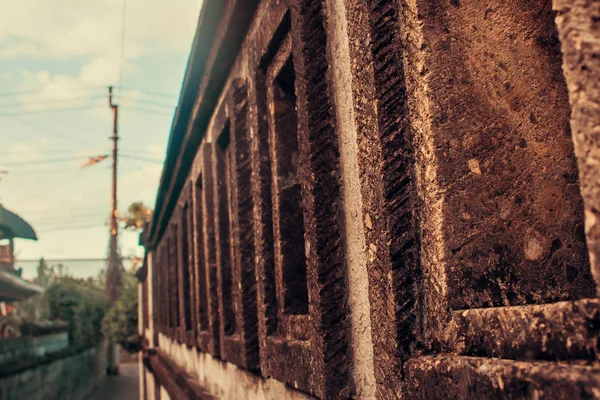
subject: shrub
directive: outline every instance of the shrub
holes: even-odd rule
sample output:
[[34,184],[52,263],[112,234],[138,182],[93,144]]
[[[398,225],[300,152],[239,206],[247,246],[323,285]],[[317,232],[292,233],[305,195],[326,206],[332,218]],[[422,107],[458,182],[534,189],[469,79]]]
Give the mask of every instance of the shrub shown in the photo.
[[113,342],[118,343],[126,350],[130,352],[134,352],[138,351],[138,302],[137,281],[133,272],[125,271],[123,277],[123,283],[121,296],[108,311],[105,316],[102,325],[104,336]]
[[47,296],[51,319],[57,319],[65,321],[68,325],[72,345],[90,345],[97,344],[102,338],[101,326],[103,318],[107,308],[107,300],[104,292],[100,289],[84,281],[69,277],[64,277],[52,284],[47,290]]

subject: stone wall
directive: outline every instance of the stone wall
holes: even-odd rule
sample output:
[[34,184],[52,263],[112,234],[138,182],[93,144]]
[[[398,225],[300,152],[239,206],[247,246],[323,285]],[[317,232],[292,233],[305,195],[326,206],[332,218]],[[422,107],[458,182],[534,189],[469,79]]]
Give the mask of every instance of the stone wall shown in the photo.
[[[168,158],[178,162],[164,174],[148,249],[148,294],[141,303],[152,320],[142,326],[149,347],[183,370],[168,381],[171,397],[185,396],[173,382],[194,382],[214,396],[264,398],[313,396],[319,398],[457,398],[589,398],[600,394],[600,300],[597,296],[599,218],[598,205],[598,87],[600,20],[598,2],[587,0],[491,0],[233,0],[225,3],[206,0],[188,73],[195,76],[194,109],[185,115],[186,129],[172,132]],[[285,383],[283,391],[269,389]]]
[[67,348],[44,356],[38,359],[27,368],[21,368],[13,373],[0,376],[0,399],[7,400],[54,400],[58,399],[71,400],[89,400],[94,392],[102,383],[106,374],[106,357],[107,353],[105,343],[95,347],[87,348]]
[[38,336],[29,336],[0,340],[0,365],[10,364],[16,361],[31,358],[41,357],[50,353],[62,350],[69,346],[69,337],[68,332],[60,332],[51,334]]

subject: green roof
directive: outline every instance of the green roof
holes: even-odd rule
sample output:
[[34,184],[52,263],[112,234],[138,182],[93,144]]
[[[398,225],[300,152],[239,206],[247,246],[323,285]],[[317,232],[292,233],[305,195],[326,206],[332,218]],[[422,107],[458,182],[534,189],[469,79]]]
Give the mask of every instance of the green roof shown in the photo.
[[18,215],[8,210],[1,205],[0,206],[0,238],[5,238],[9,239],[14,238],[18,238],[34,240],[38,240],[36,233],[31,225]]

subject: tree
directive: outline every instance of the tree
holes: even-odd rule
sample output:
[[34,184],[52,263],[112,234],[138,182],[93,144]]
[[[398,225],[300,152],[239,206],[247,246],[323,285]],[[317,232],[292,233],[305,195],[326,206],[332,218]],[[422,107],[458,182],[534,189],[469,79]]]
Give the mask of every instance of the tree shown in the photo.
[[[131,352],[138,351],[138,297],[137,280],[135,276],[135,270],[140,263],[143,262],[143,258],[136,257],[134,251],[132,253],[133,264],[130,271],[123,271],[121,291],[119,299],[111,306],[103,320],[102,329],[105,337],[112,342],[119,343],[123,349]],[[147,207],[141,202],[134,202],[129,206],[127,215],[120,220],[125,224],[124,228],[135,231],[141,231],[146,223],[150,222],[152,214],[152,210]]]
[[33,281],[41,286],[47,287],[50,283],[54,273],[53,268],[50,267],[43,258],[40,258],[37,268],[37,276]]
[[150,222],[152,214],[152,210],[144,205],[142,202],[134,202],[129,206],[127,215],[121,219],[125,224],[125,229],[128,229],[136,231],[143,229],[145,223]]
[[50,310],[50,316],[52,320],[60,320],[65,321],[68,325],[72,344],[79,345],[90,345],[98,343],[102,337],[101,330],[102,320],[105,314],[108,302],[105,294],[102,290],[81,279],[71,278],[73,277],[59,277],[47,290],[46,293]]
[[107,312],[102,324],[102,329],[104,336],[113,342],[118,343],[127,351],[134,352],[138,350],[138,297],[137,280],[133,270],[125,272],[123,276],[123,287],[120,297]]

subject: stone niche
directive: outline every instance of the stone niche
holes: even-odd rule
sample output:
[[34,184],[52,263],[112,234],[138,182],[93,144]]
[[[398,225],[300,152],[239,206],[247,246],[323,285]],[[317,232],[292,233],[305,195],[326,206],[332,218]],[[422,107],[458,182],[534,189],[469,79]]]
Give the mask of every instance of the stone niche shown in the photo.
[[[570,110],[567,88],[561,66],[561,50],[550,0],[504,2],[500,1],[452,0],[350,0],[346,2],[355,122],[357,130],[372,325],[380,333],[372,338],[377,390],[388,399],[407,389],[401,374],[410,374],[409,365],[429,368],[419,355],[450,352],[466,356],[514,358],[520,360],[595,358],[594,330],[579,322],[593,317],[595,287],[590,271],[585,237],[583,208],[569,120]],[[580,353],[561,344],[580,336]],[[546,318],[545,329],[528,326],[535,316],[539,322]],[[532,333],[524,340],[516,336],[525,331]],[[567,340],[567,330],[577,333]],[[575,321],[567,327],[565,319]]]
[[582,204],[569,122],[570,111],[567,90],[561,67],[560,47],[550,1],[543,0],[510,2],[496,1],[484,4],[478,1],[462,0],[437,2],[417,1],[422,27],[423,49],[420,56],[426,60],[422,73],[428,87],[429,115],[429,131],[417,133],[417,146],[423,146],[427,140],[434,148],[427,158],[437,164],[436,177],[431,183],[437,187],[438,200],[442,204],[437,221],[441,226],[438,233],[444,244],[442,259],[445,266],[448,305],[453,310],[487,307],[545,303],[593,296],[594,290],[586,251]]

